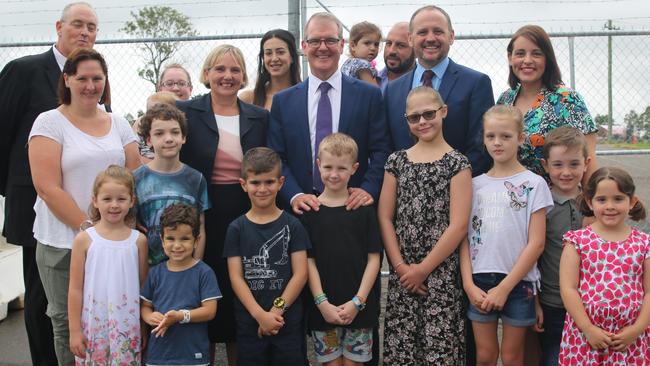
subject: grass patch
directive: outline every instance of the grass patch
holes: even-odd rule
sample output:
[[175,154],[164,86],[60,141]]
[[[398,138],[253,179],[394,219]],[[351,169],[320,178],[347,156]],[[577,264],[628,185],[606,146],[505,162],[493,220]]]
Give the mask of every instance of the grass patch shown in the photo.
[[640,141],[636,144],[626,143],[620,143],[604,144],[613,148],[615,148],[633,150],[641,150],[650,149],[650,141]]

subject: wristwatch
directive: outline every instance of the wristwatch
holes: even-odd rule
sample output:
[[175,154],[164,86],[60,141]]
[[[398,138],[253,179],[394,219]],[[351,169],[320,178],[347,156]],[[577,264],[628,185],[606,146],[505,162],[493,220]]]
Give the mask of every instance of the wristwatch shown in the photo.
[[273,300],[273,307],[279,310],[284,311],[285,311],[286,305],[285,301],[282,297],[278,297]]

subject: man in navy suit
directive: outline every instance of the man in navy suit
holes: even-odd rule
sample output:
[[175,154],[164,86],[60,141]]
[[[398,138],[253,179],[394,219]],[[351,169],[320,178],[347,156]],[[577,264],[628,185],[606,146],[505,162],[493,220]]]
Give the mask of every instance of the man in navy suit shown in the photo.
[[25,289],[25,322],[33,365],[57,365],[51,323],[46,313],[47,301],[35,260],[36,242],[33,237],[33,226],[35,215],[33,208],[36,198],[36,194],[31,178],[27,153],[27,139],[34,121],[40,113],[58,107],[57,87],[66,58],[74,49],[81,47],[93,48],[97,32],[97,15],[89,4],[81,2],[65,5],[60,20],[56,21],[57,40],[53,47],[43,53],[24,57],[9,62],[0,73],[0,176],[0,194],[5,196],[5,211],[3,233],[9,243],[23,246],[23,270]]
[[409,41],[413,47],[417,58],[416,68],[396,80],[390,82],[384,94],[386,106],[386,113],[394,150],[406,149],[413,145],[414,141],[410,135],[404,115],[406,107],[406,98],[411,89],[425,84],[428,75],[433,75],[429,79],[432,87],[439,91],[448,108],[448,113],[443,124],[443,134],[447,142],[469,158],[474,176],[483,173],[488,169],[490,162],[482,143],[482,117],[485,111],[495,104],[490,80],[487,75],[455,63],[448,56],[449,49],[454,40],[454,32],[449,15],[441,8],[434,6],[426,6],[414,11],[409,24]]
[[359,168],[350,181],[350,196],[346,208],[352,209],[371,204],[377,200],[381,187],[384,171],[383,167],[390,150],[390,140],[385,119],[380,89],[367,83],[342,75],[338,68],[339,59],[343,49],[342,26],[336,17],[328,13],[316,13],[306,23],[302,48],[310,64],[311,75],[307,80],[275,95],[272,104],[268,141],[269,147],[278,152],[283,160],[283,174],[286,180],[279,194],[283,204],[288,205],[298,214],[311,210],[318,210],[319,202],[315,196],[320,193],[314,175],[314,159],[317,148],[317,115],[320,110],[322,84],[330,83],[324,94],[330,101],[327,111],[332,127],[327,133],[340,132],[350,135],[359,146]]

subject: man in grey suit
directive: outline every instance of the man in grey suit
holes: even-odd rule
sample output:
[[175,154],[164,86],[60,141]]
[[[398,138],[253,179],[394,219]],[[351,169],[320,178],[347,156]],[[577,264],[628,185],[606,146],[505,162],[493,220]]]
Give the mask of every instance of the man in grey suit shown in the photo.
[[[55,24],[57,35],[57,41],[50,49],[43,53],[24,57],[9,62],[0,73],[0,176],[0,194],[5,196],[5,217],[3,233],[9,243],[23,246],[23,270],[25,286],[25,322],[33,365],[57,365],[51,322],[46,314],[47,302],[35,260],[36,242],[33,237],[33,225],[35,216],[33,208],[36,198],[36,194],[31,178],[27,153],[27,141],[33,122],[40,113],[58,107],[57,87],[66,58],[74,49],[82,47],[93,48],[97,32],[97,15],[88,3],[79,2],[66,5],[59,20]],[[59,359],[59,363],[68,364],[70,360],[63,360]]]

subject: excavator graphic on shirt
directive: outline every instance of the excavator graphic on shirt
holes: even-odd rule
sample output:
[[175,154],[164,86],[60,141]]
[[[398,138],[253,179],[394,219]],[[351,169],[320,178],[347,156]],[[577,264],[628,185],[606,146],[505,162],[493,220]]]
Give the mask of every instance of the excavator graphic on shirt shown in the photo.
[[276,265],[286,265],[289,261],[288,248],[290,240],[290,230],[288,225],[285,225],[281,230],[263,244],[260,249],[258,254],[249,258],[245,257],[242,258],[244,269],[244,276],[247,280],[256,279],[264,279],[275,278],[277,275],[277,270],[271,269],[270,260],[270,253],[273,248],[279,244],[282,244],[282,258],[272,263]]

